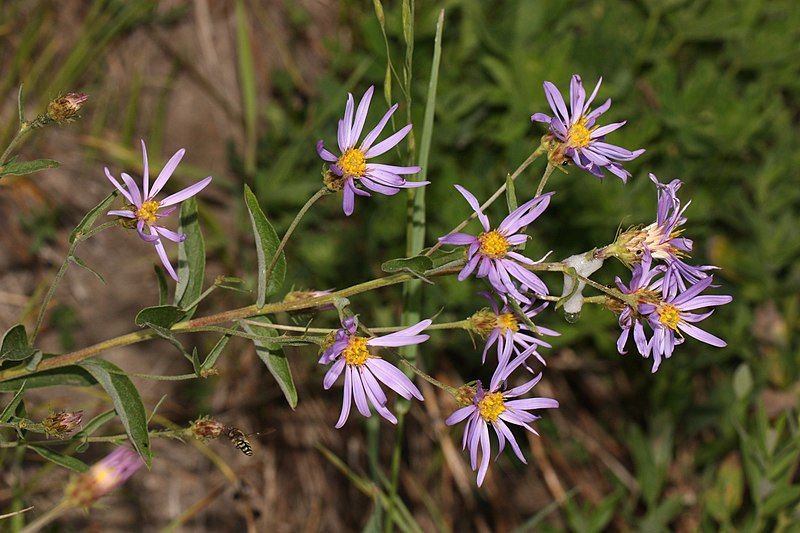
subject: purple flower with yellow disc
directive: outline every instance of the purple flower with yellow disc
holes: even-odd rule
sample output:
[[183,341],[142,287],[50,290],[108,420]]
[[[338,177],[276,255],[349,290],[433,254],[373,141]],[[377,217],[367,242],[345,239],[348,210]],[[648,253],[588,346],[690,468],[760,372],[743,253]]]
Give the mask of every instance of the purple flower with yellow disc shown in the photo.
[[116,448],[107,456],[94,465],[86,472],[74,478],[65,491],[65,500],[69,505],[79,507],[89,507],[99,499],[124,483],[145,463],[138,454],[130,449],[122,446]]
[[663,278],[657,277],[664,273],[665,267],[661,265],[653,268],[651,256],[646,252],[642,261],[633,267],[631,279],[627,285],[617,276],[615,280],[617,286],[623,294],[637,296],[637,306],[621,305],[615,309],[619,314],[618,320],[621,331],[617,341],[618,352],[623,355],[627,353],[625,347],[632,331],[636,348],[643,357],[648,358],[650,354],[650,346],[644,326],[648,319],[639,313],[639,302],[646,301],[657,301]]
[[552,117],[544,113],[536,113],[531,116],[532,121],[548,123],[550,132],[560,145],[555,151],[557,163],[570,159],[580,168],[600,178],[604,177],[604,170],[607,170],[626,182],[631,175],[618,161],[630,161],[642,154],[644,149],[633,151],[605,142],[605,136],[625,125],[626,121],[600,126],[596,125],[597,119],[610,108],[611,100],[607,100],[594,110],[589,110],[600,88],[602,77],[598,82],[591,95],[587,98],[580,76],[573,74],[570,86],[570,106],[569,111],[557,87],[549,81],[544,82],[545,95],[554,115]]
[[663,358],[671,358],[675,346],[684,342],[684,334],[715,347],[724,347],[728,344],[723,340],[695,325],[709,317],[713,313],[713,309],[698,314],[693,311],[711,308],[731,302],[733,297],[726,295],[706,295],[700,294],[712,284],[713,277],[709,276],[697,282],[684,290],[680,290],[678,285],[671,278],[677,275],[674,268],[667,268],[661,284],[661,299],[655,303],[647,302],[639,304],[639,313],[647,318],[654,333],[649,343],[654,359],[653,372],[657,371]]
[[392,423],[397,423],[397,419],[387,408],[388,400],[380,385],[382,383],[406,399],[413,397],[423,401],[422,393],[403,372],[382,358],[370,352],[369,347],[398,347],[419,344],[429,339],[429,335],[420,333],[432,323],[432,320],[424,320],[412,326],[384,336],[364,337],[356,335],[358,323],[356,317],[349,317],[343,321],[341,329],[336,330],[333,336],[332,343],[323,351],[319,360],[320,364],[332,364],[323,381],[324,388],[328,390],[344,371],[344,387],[343,404],[340,416],[335,427],[340,428],[344,425],[349,415],[352,401],[358,410],[365,417],[371,417],[370,405],[383,417]]
[[136,229],[142,240],[153,244],[162,263],[167,271],[174,280],[178,281],[178,277],[167,256],[161,237],[174,242],[182,242],[187,236],[168,229],[160,225],[159,220],[173,213],[177,208],[177,204],[197,194],[213,180],[210,176],[194,184],[159,201],[155,200],[155,196],[161,191],[171,177],[185,153],[184,149],[178,150],[165,165],[151,186],[149,182],[149,171],[148,158],[145,144],[142,139],[143,173],[143,182],[141,191],[129,173],[121,173],[125,188],[112,176],[108,168],[104,168],[106,176],[129,203],[128,209],[108,211],[109,215],[135,220]]
[[322,140],[318,141],[316,149],[319,155],[328,165],[329,169],[325,178],[325,184],[330,190],[343,190],[343,211],[348,216],[354,212],[355,196],[372,196],[369,192],[356,186],[359,184],[371,191],[387,195],[397,194],[402,189],[421,187],[427,185],[428,181],[407,181],[401,176],[419,173],[419,166],[399,166],[367,162],[369,159],[382,155],[396,146],[405,138],[412,128],[410,123],[377,144],[375,143],[399,105],[394,104],[372,130],[359,142],[366,120],[374,89],[372,85],[365,93],[356,108],[352,94],[349,93],[344,116],[338,123],[337,137],[339,156],[326,149]]
[[478,471],[477,480],[478,487],[482,484],[488,469],[491,452],[489,426],[491,425],[498,438],[499,446],[498,456],[504,449],[507,441],[516,455],[523,463],[527,462],[508,424],[520,426],[534,434],[539,434],[529,425],[540,417],[528,412],[532,410],[557,408],[559,404],[556,400],[548,398],[534,398],[514,399],[529,392],[541,380],[541,373],[523,385],[506,390],[501,390],[501,385],[507,377],[507,373],[496,373],[488,390],[483,388],[480,381],[470,391],[471,399],[469,404],[456,410],[446,420],[446,425],[454,425],[466,420],[462,441],[462,449],[469,448],[471,468]]
[[[541,335],[557,336],[561,334],[546,327],[536,325],[536,332],[525,322],[520,320],[507,303],[501,308],[491,294],[482,291],[481,295],[485,297],[490,303],[490,308],[485,308],[477,312],[469,319],[473,330],[486,339],[485,345],[482,356],[482,363],[485,363],[488,350],[496,345],[499,368],[505,367],[511,360],[511,356],[521,357],[524,362],[530,357],[534,357],[546,366],[544,358],[538,352],[539,347],[552,347],[549,343],[540,338]],[[546,302],[537,306],[525,304],[519,307],[531,321],[547,306]]]
[[552,193],[541,195],[525,203],[510,213],[496,229],[492,229],[487,216],[483,213],[475,196],[459,185],[454,186],[461,193],[475,212],[485,232],[477,236],[464,233],[452,233],[438,239],[441,243],[467,246],[467,263],[458,276],[459,281],[463,281],[477,268],[476,278],[487,278],[494,289],[503,296],[510,296],[523,303],[530,304],[531,300],[520,291],[512,278],[516,279],[524,286],[538,294],[548,294],[548,289],[538,276],[526,269],[523,265],[533,265],[538,263],[512,250],[517,246],[526,242],[529,236],[519,232],[542,214],[549,204]]

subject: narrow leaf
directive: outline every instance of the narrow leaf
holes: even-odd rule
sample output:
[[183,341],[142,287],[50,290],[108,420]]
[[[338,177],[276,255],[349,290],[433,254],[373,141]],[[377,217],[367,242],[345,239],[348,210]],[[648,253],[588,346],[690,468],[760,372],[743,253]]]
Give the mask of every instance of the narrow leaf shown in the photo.
[[513,181],[509,174],[506,179],[506,197],[509,213],[517,209],[518,205],[517,196],[516,196],[514,179]]
[[249,187],[245,184],[244,198],[250,217],[255,239],[258,265],[258,288],[256,305],[261,308],[266,302],[267,296],[276,293],[283,283],[286,271],[286,259],[282,251],[269,279],[266,278],[266,270],[271,262],[280,242],[276,232],[265,216],[255,196]]
[[101,359],[92,358],[79,363],[79,366],[91,374],[110,396],[116,411],[135,449],[149,467],[151,463],[152,456],[150,448],[149,436],[145,409],[138,391],[132,382],[116,365]]
[[157,280],[159,291],[159,306],[163,306],[167,304],[168,298],[168,284],[164,268],[158,265],[154,265],[154,269]]
[[115,190],[87,213],[76,227],[71,233],[69,239],[70,244],[74,243],[79,238],[92,227],[98,217],[106,212],[117,196],[117,192]]
[[98,278],[98,280],[105,284],[105,280],[103,276],[92,268],[87,265],[82,259],[75,255],[69,256],[69,261],[82,268],[88,271]]
[[201,374],[205,371],[212,369],[231,337],[231,335],[223,335],[209,353],[201,365]]
[[429,256],[419,255],[414,257],[393,259],[385,262],[381,265],[381,269],[385,272],[392,273],[403,271],[409,271],[416,274],[421,275],[433,268],[433,261]]
[[205,246],[199,222],[196,198],[190,198],[181,204],[179,232],[186,235],[186,239],[178,245],[178,267],[177,272],[179,279],[176,287],[174,304],[184,310],[186,319],[190,318],[196,310],[196,306],[186,310],[186,306],[195,302],[202,292],[205,269]]
[[58,465],[79,473],[83,473],[89,471],[89,466],[82,461],[78,459],[38,445],[28,445],[28,448],[34,451],[42,457]]
[[20,85],[18,92],[18,116],[20,127],[25,123],[24,112],[24,103],[23,84]]
[[[266,340],[254,341],[256,352],[278,383],[292,410],[296,407],[298,399],[296,388],[292,378],[290,367],[287,359],[282,349],[273,343]],[[277,336],[277,331],[266,327],[257,326],[250,324],[241,324],[246,332],[265,337],[273,337]],[[249,320],[268,324],[271,322],[265,317],[257,317]]]
[[25,175],[46,169],[58,167],[59,165],[58,161],[47,159],[37,159],[39,160],[25,161],[12,161],[0,167],[0,177],[8,175]]
[[21,378],[0,382],[0,392],[5,392],[16,391],[23,381],[27,381],[26,388],[29,389],[53,386],[90,386],[96,384],[96,381],[83,369],[76,366],[69,366],[60,368],[38,372],[35,374]]
[[176,306],[170,305],[150,307],[140,310],[135,319],[135,324],[142,327],[150,325],[154,325],[169,329],[184,316],[184,312]]
[[16,393],[0,414],[0,423],[5,423],[9,421],[13,415],[22,399],[26,386],[27,382],[23,381],[16,392]]

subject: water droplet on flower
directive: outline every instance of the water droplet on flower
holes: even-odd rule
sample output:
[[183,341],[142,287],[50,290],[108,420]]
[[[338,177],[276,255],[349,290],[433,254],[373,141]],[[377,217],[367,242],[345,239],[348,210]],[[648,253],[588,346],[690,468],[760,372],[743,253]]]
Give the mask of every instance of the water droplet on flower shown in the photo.
[[580,318],[580,312],[573,313],[565,312],[564,315],[565,320],[569,323],[576,323]]

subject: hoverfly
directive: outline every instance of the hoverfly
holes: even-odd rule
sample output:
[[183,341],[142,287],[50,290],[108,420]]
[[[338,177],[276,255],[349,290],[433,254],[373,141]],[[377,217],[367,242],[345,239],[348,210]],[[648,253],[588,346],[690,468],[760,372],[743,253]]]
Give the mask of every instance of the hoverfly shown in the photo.
[[275,428],[271,428],[264,431],[246,434],[241,430],[233,426],[226,426],[224,430],[226,435],[235,447],[241,451],[245,456],[253,456],[253,451],[252,446],[247,437],[258,435],[265,435],[273,432]]

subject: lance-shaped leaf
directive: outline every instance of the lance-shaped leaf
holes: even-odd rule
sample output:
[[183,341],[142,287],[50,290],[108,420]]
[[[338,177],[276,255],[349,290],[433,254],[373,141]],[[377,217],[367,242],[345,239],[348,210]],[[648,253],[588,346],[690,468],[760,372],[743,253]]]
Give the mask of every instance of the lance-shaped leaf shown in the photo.
[[168,305],[162,305],[145,308],[141,310],[137,315],[134,322],[139,326],[143,327],[153,325],[159,326],[163,328],[169,328],[179,321],[184,316],[184,312],[176,306]]
[[106,213],[108,209],[118,194],[115,190],[87,213],[76,227],[71,233],[69,239],[70,244],[72,244],[92,227],[99,216]]
[[230,339],[232,335],[223,335],[215,345],[200,366],[200,374],[201,376],[213,368]]
[[26,381],[22,381],[16,393],[11,400],[0,413],[0,423],[5,423],[9,421],[15,412],[18,406],[22,400],[23,396],[27,383]]
[[21,361],[26,359],[34,355],[36,351],[29,345],[27,334],[23,325],[17,324],[5,332],[0,345],[0,360]]
[[151,463],[152,456],[147,425],[147,418],[143,403],[137,389],[129,378],[116,365],[101,359],[91,358],[82,362],[78,365],[89,373],[105,390],[110,397],[120,420],[134,447],[149,467]]
[[281,253],[271,274],[268,279],[266,270],[272,261],[280,242],[276,232],[265,216],[255,196],[249,187],[245,185],[244,197],[250,218],[255,238],[258,266],[258,288],[256,305],[260,307],[266,303],[267,296],[275,293],[282,285],[285,277],[286,267],[285,254]]
[[26,381],[26,389],[30,389],[53,386],[90,386],[98,383],[90,374],[80,367],[71,365],[70,366],[43,371],[21,378],[12,379],[4,382],[0,382],[0,392],[8,392],[18,390],[22,382]]
[[179,279],[176,287],[174,303],[186,312],[185,318],[190,318],[196,310],[196,305],[189,309],[185,308],[198,299],[202,292],[205,268],[205,246],[199,222],[196,198],[190,198],[181,203],[179,233],[186,234],[186,239],[179,244],[178,253],[178,265],[177,272]]
[[393,259],[385,262],[381,265],[381,269],[385,272],[390,273],[394,273],[403,271],[407,271],[418,275],[422,275],[429,270],[433,268],[433,261],[429,256],[419,255],[414,257]]
[[82,461],[74,457],[66,455],[42,446],[34,445],[29,445],[28,448],[34,451],[42,457],[58,465],[79,473],[87,472],[89,470],[89,466]]
[[47,159],[36,159],[38,160],[26,161],[19,161],[13,160],[0,167],[0,177],[3,177],[7,175],[24,175],[33,173],[42,170],[59,166],[58,161]]
[[[298,400],[296,388],[292,378],[290,367],[287,359],[281,347],[275,343],[269,342],[268,338],[277,336],[277,332],[273,329],[265,327],[242,323],[242,327],[248,333],[255,334],[264,338],[264,340],[254,341],[255,348],[258,355],[266,365],[270,372],[277,381],[290,406],[294,409]],[[249,320],[251,322],[256,321],[268,324],[271,322],[265,317],[257,317]]]

